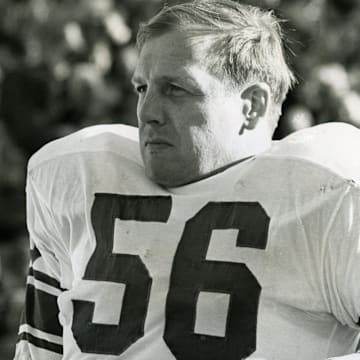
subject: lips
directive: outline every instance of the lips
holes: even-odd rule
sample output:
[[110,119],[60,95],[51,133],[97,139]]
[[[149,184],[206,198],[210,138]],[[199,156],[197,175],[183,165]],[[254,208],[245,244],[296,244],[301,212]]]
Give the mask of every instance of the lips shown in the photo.
[[145,142],[145,147],[152,146],[165,146],[169,147],[170,146],[174,146],[171,143],[165,140],[156,138],[157,139],[153,139],[147,140]]
[[149,139],[144,142],[144,149],[150,154],[155,155],[159,155],[165,153],[167,153],[173,146],[170,142],[164,139],[160,138],[151,138],[153,139]]

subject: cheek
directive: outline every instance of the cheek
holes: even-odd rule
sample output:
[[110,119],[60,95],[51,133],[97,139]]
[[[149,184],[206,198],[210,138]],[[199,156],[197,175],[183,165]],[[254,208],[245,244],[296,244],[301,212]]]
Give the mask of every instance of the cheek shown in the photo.
[[223,158],[228,158],[239,140],[239,135],[242,124],[241,123],[242,119],[237,106],[235,106],[232,102],[224,100],[223,102],[219,101],[214,101],[202,109],[203,118],[205,119],[194,132],[193,136],[199,150],[203,152],[203,157],[211,158],[215,161],[217,157],[220,162]]
[[218,134],[206,123],[201,125],[190,127],[190,133],[188,139],[189,140],[188,144],[184,144],[184,149],[188,154],[191,153],[198,163],[201,162],[208,161],[205,159],[212,157],[217,150],[219,146],[217,136],[218,138]]
[[238,139],[244,120],[241,110],[240,104],[237,102],[229,100],[219,103],[212,107],[212,111],[213,125],[212,127],[217,138],[223,141],[225,146]]
[[181,143],[185,146],[192,145],[190,144],[196,145],[198,141],[201,141],[203,134],[207,129],[208,121],[208,115],[205,108],[201,104],[189,102],[180,108],[176,109],[176,113],[174,113],[177,119],[173,124],[176,129],[175,131],[179,134],[182,140]]

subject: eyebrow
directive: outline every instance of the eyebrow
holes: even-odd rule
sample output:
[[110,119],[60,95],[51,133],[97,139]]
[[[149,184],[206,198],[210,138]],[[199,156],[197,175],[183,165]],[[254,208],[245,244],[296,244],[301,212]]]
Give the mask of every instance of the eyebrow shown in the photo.
[[139,76],[134,76],[131,78],[131,82],[133,85],[141,83],[142,81],[141,82],[141,77]]
[[[185,74],[176,76],[172,75],[163,75],[156,79],[156,81],[175,82],[182,82],[186,81],[186,82],[190,83],[190,85],[198,88],[199,86],[197,82],[192,78],[189,76]],[[143,80],[141,76],[134,75],[131,80],[131,81],[133,85],[140,84],[144,81]]]

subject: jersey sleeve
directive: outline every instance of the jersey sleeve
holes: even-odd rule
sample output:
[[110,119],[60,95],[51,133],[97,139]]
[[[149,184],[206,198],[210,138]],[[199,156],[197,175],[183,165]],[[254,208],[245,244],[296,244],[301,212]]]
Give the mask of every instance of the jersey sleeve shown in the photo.
[[30,240],[30,262],[27,280],[25,303],[19,326],[18,339],[16,346],[15,360],[54,360],[61,359],[63,350],[62,343],[62,327],[59,321],[59,310],[57,302],[58,296],[65,290],[62,286],[61,266],[59,256],[61,250],[57,244],[59,235],[57,228],[56,219],[51,212],[45,196],[41,193],[41,186],[33,176],[28,173],[27,184],[27,224]]
[[[60,360],[71,345],[62,343],[66,335],[62,326],[67,326],[68,310],[61,307],[62,301],[73,289],[74,277],[80,276],[82,263],[76,255],[83,244],[87,250],[96,244],[88,234],[92,232],[90,211],[85,211],[93,201],[94,189],[117,184],[120,178],[125,182],[128,178],[128,171],[124,174],[120,166],[114,166],[120,159],[127,163],[136,174],[142,173],[141,158],[138,146],[137,129],[123,125],[100,125],[83,129],[47,144],[32,156],[29,161],[26,187],[27,207],[27,224],[30,241],[30,251],[31,257],[24,309],[20,325],[15,360]],[[104,173],[112,175],[104,177]]]
[[325,281],[324,291],[328,302],[329,311],[343,324],[360,331],[360,189],[358,185],[349,180],[349,185],[339,201],[338,208],[334,210],[333,217],[330,222],[330,227],[326,230],[328,239],[328,256],[325,255],[323,274]]
[[[351,327],[360,330],[360,183],[360,163],[357,155],[360,151],[360,130],[351,125],[335,122],[316,126],[293,133],[283,140],[275,143],[270,152],[274,157],[284,157],[294,159],[301,159],[328,171],[328,177],[337,175],[340,185],[331,186],[331,190],[337,194],[338,198],[336,208],[332,209],[332,216],[328,219],[328,211],[324,211],[325,216],[320,215],[321,221],[313,231],[318,231],[318,235],[323,239],[325,245],[321,254],[320,266],[323,279],[323,292],[328,311],[332,314],[343,324]],[[325,196],[330,193],[325,185],[322,190]],[[325,184],[328,179],[323,179]]]

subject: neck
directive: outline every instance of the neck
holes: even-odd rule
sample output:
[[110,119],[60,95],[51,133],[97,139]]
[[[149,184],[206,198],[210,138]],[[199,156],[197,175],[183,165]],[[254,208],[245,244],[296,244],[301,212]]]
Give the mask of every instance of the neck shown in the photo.
[[246,157],[245,157],[227,164],[223,166],[200,176],[190,181],[177,186],[175,187],[189,185],[196,182],[200,181],[218,174],[225,171],[233,166],[250,159],[254,157],[256,155],[250,155]]

